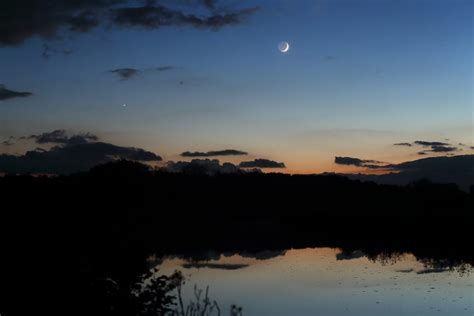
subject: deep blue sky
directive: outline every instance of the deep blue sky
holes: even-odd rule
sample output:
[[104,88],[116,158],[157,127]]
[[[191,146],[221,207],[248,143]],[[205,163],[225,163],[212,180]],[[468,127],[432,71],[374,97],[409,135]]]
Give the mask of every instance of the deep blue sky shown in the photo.
[[[393,148],[392,143],[422,139],[462,142],[472,146],[473,100],[473,2],[452,0],[400,1],[222,1],[217,5],[230,8],[261,7],[241,24],[226,26],[217,31],[181,26],[169,26],[154,30],[131,28],[101,27],[84,34],[65,34],[61,39],[30,38],[18,45],[0,47],[0,83],[13,90],[33,92],[33,96],[0,101],[0,134],[19,136],[62,128],[72,131],[92,132],[113,143],[146,148],[172,160],[183,150],[204,150],[235,148],[250,151],[252,155],[286,162],[291,171],[320,171],[334,168],[331,161],[336,154],[392,161],[417,158],[416,152],[407,148]],[[175,66],[171,71],[146,70],[131,80],[122,81],[108,70],[124,67],[146,69],[161,66]],[[72,54],[51,53],[49,58],[42,57],[44,42],[57,50],[72,49]],[[277,44],[285,39],[292,46],[286,55],[278,51]],[[17,152],[22,148],[0,148],[4,151]],[[161,1],[170,6],[172,1]]]

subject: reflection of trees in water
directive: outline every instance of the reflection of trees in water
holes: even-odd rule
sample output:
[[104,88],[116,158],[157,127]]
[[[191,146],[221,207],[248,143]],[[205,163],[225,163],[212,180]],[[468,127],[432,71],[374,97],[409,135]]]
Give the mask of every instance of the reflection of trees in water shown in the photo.
[[[472,270],[472,264],[456,260],[444,259],[424,258],[416,257],[417,262],[423,263],[424,269],[418,271],[415,273],[419,274],[438,273],[451,271],[457,272],[461,276],[465,276],[470,274]],[[388,265],[393,265],[403,259],[406,254],[397,252],[382,252],[378,253],[372,254],[367,254],[367,257],[370,261],[379,263],[383,266]],[[409,271],[399,270],[399,272],[403,272],[407,273],[415,271],[411,268]]]
[[418,271],[417,274],[437,273],[449,271],[453,271],[457,272],[461,276],[465,276],[470,274],[472,270],[472,265],[468,263],[455,261],[446,259],[440,260],[435,260],[431,258],[417,258],[417,260],[423,263],[425,269]]
[[[246,249],[234,250],[224,250],[222,251],[203,249],[198,250],[194,249],[192,250],[183,250],[175,252],[171,254],[166,254],[168,257],[181,259],[186,261],[188,265],[189,264],[195,264],[199,262],[217,261],[225,257],[239,256],[243,258],[249,258],[259,260],[264,260],[271,259],[276,257],[286,255],[287,249],[270,250],[268,249],[255,249],[251,251]],[[157,260],[158,256],[156,254],[149,258],[152,259]]]
[[377,262],[384,266],[389,264],[392,265],[401,260],[403,256],[403,254],[402,253],[394,252],[379,252],[381,253],[367,255],[368,259],[374,262]]

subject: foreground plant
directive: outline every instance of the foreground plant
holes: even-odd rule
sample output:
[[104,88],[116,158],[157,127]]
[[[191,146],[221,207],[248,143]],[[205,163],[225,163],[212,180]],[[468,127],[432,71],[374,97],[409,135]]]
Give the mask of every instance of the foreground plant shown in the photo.
[[[183,303],[182,289],[186,282],[184,276],[180,271],[176,271],[170,276],[163,275],[159,276],[156,269],[152,269],[150,273],[144,276],[141,282],[136,284],[134,292],[139,308],[139,315],[148,316],[155,315],[162,316],[221,316],[221,309],[216,300],[211,300],[209,296],[209,286],[204,290],[198,288],[196,284],[193,290],[194,298],[187,304]],[[230,306],[229,316],[242,316],[242,307],[234,304]]]

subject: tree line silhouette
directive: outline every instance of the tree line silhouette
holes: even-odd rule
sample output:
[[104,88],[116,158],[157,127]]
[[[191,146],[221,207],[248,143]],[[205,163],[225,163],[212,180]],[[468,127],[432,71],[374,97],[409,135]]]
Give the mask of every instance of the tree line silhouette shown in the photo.
[[[37,307],[53,303],[42,295],[43,289],[59,282],[70,288],[72,280],[65,281],[64,275],[74,279],[76,308],[86,315],[139,315],[136,309],[120,308],[116,304],[128,301],[119,295],[110,300],[111,283],[117,293],[128,293],[149,270],[146,258],[153,254],[159,258],[168,255],[192,258],[212,249],[217,252],[256,253],[262,250],[281,251],[291,248],[322,247],[338,247],[348,252],[360,250],[372,258],[385,258],[408,252],[434,266],[453,267],[474,262],[469,242],[473,215],[473,194],[462,191],[454,184],[437,184],[424,179],[405,186],[382,185],[354,180],[335,175],[301,175],[249,173],[207,175],[201,170],[172,173],[152,169],[140,163],[123,160],[95,167],[87,172],[55,177],[20,175],[6,175],[0,178],[0,191],[2,195],[1,225],[2,249],[2,285],[12,293],[21,292],[26,282],[36,290],[30,300],[36,299]],[[58,297],[68,292],[56,285],[52,293]],[[27,305],[15,305],[17,309],[31,307]],[[32,269],[36,273],[24,273]],[[161,296],[166,300],[165,290]]]

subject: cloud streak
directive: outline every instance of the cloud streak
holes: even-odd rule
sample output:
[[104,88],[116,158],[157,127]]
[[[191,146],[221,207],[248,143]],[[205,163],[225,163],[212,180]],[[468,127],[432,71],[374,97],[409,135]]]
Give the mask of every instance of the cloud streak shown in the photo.
[[186,151],[180,154],[183,157],[203,157],[224,156],[233,156],[248,155],[248,153],[243,151],[232,149],[226,149],[222,150],[204,152],[194,152]]
[[117,75],[120,80],[124,81],[129,80],[138,76],[142,74],[147,71],[162,72],[172,70],[176,68],[175,66],[168,65],[166,66],[162,66],[151,68],[144,69],[128,68],[120,68],[109,70],[110,73]]
[[431,151],[434,152],[450,152],[457,151],[458,149],[458,148],[453,146],[435,145],[436,146],[431,146]]
[[244,161],[239,164],[239,167],[244,168],[263,168],[261,169],[268,168],[286,168],[285,164],[282,162],[278,162],[266,159],[256,159],[252,161]]
[[394,146],[403,146],[412,147],[412,144],[407,142],[403,142],[401,143],[395,143]]
[[343,165],[348,165],[352,166],[369,168],[371,169],[386,168],[386,165],[382,162],[375,160],[370,160],[362,159],[351,157],[342,157],[336,156],[334,161],[336,164]]
[[459,149],[459,148],[448,143],[436,141],[421,141],[419,140],[414,142],[415,145],[418,145],[427,148],[431,148],[420,152],[419,153],[427,154],[428,152],[439,153],[448,153],[456,151],[460,150]]
[[445,146],[450,144],[442,142],[434,141],[422,141],[418,140],[414,142],[414,144],[419,145],[426,147],[437,146]]
[[122,81],[128,80],[136,76],[140,73],[140,70],[132,68],[117,68],[119,69],[115,69],[108,71],[118,76]]
[[45,144],[49,143],[65,145],[71,145],[87,143],[94,142],[99,140],[98,136],[89,133],[85,133],[75,134],[71,136],[68,136],[65,130],[55,130],[51,132],[47,132],[37,135],[31,135],[25,138],[29,139],[33,139],[36,143],[41,144]]
[[449,153],[460,150],[459,149],[459,148],[455,146],[448,144],[449,143],[434,141],[436,142],[424,141],[416,141],[413,143],[421,146],[430,148],[423,151],[423,152],[428,153],[428,152],[439,153]]
[[[416,140],[412,143],[405,142],[399,143],[395,143],[394,146],[408,146],[406,147],[420,146],[424,148],[424,150],[418,151],[418,155],[426,155],[430,153],[450,153],[461,150],[459,147],[450,144],[445,142],[435,141]],[[464,146],[463,144],[459,143],[459,146]]]
[[1,84],[0,85],[0,101],[2,101],[15,98],[22,98],[31,96],[33,94],[30,92],[21,92],[8,89],[7,89],[5,85]]

